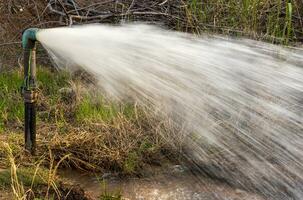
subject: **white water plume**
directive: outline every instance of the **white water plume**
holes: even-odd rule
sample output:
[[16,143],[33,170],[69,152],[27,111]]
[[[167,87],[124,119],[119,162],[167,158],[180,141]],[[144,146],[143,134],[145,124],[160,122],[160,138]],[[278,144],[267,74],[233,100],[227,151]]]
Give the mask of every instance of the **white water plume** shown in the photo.
[[38,31],[38,39],[48,51],[58,66],[71,68],[76,66],[82,68],[95,76],[99,82],[100,87],[108,94],[116,98],[132,97],[141,104],[151,106],[155,110],[160,110],[169,115],[176,123],[185,127],[187,145],[183,154],[196,169],[211,176],[222,179],[235,186],[259,193],[270,199],[303,199],[303,62],[303,54],[301,49],[293,50],[248,40],[238,40],[214,37],[197,37],[187,34],[173,32],[146,25],[126,25],[117,27],[100,25],[90,25],[67,28],[57,28]]

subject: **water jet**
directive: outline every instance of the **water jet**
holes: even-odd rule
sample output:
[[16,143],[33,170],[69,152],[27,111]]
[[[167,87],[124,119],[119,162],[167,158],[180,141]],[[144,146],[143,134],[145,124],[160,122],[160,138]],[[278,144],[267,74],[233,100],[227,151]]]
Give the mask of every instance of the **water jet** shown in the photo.
[[[245,39],[236,39],[218,37],[194,36],[165,30],[152,26],[135,24],[120,26],[91,25],[55,28],[43,30],[31,29],[24,33],[25,82],[24,86],[25,114],[25,133],[26,149],[35,152],[35,106],[37,96],[35,66],[35,41],[38,40],[48,53],[58,68],[74,71],[79,68],[93,75],[97,89],[113,100],[118,101],[131,99],[143,108],[147,108],[152,115],[170,119],[173,131],[158,136],[168,140],[174,146],[184,145],[185,151],[180,152],[190,167],[202,172],[207,172],[208,176],[217,178],[242,189],[259,193],[271,199],[302,199],[303,170],[302,99],[303,89],[302,52],[298,50],[275,46]],[[177,136],[172,132],[181,129]]]

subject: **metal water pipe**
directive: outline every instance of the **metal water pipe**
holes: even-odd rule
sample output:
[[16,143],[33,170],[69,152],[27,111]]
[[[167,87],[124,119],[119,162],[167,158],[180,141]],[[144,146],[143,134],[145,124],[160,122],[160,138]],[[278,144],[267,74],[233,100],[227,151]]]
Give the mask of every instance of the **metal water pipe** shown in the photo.
[[35,28],[31,28],[24,31],[22,37],[22,41],[24,65],[24,80],[22,88],[22,93],[24,98],[25,114],[24,129],[25,145],[25,149],[31,153],[31,154],[35,154],[36,146],[36,105],[37,97],[36,72],[36,40],[37,42],[36,35],[39,30]]

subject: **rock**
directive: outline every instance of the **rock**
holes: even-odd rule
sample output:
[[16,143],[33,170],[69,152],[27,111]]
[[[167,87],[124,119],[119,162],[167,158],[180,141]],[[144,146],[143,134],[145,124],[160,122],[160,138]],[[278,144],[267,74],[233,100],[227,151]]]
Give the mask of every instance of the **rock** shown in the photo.
[[235,192],[237,194],[244,194],[246,192],[240,189],[236,189]]
[[107,180],[115,180],[117,178],[115,174],[109,173],[104,173],[101,178]]
[[59,187],[59,191],[66,197],[63,199],[68,200],[94,200],[87,194],[86,194],[84,190],[79,185],[65,186],[67,185]]
[[175,165],[171,167],[171,171],[174,173],[181,173],[185,172],[186,168],[180,165]]

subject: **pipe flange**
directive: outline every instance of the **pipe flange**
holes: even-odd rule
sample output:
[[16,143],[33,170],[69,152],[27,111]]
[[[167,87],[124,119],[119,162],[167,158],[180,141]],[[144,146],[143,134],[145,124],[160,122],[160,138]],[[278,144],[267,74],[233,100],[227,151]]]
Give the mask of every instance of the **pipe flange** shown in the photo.
[[38,95],[37,91],[35,90],[25,90],[23,94],[25,104],[26,103],[35,103],[37,101]]

